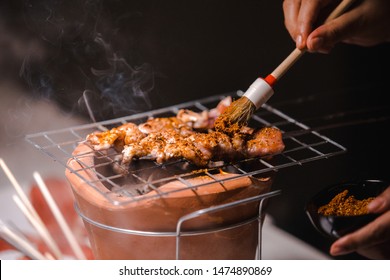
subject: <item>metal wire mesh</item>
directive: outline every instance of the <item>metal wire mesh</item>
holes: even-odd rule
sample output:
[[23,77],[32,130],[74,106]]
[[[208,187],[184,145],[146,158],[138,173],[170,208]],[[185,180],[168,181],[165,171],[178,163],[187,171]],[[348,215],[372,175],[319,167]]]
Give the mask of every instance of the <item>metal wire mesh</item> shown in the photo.
[[[173,180],[178,180],[190,188],[197,188],[188,180],[196,176],[203,175],[211,178],[215,182],[220,182],[214,175],[220,173],[221,170],[241,176],[264,177],[270,172],[274,172],[280,169],[334,156],[345,152],[346,148],[269,105],[265,104],[262,108],[255,113],[249,123],[250,127],[274,126],[282,130],[285,149],[282,153],[273,155],[272,159],[266,158],[257,158],[247,159],[231,163],[221,162],[216,163],[212,168],[200,169],[195,165],[184,160],[180,160],[159,164],[154,161],[143,160],[141,165],[138,160],[122,172],[101,172],[117,164],[116,157],[119,153],[113,150],[91,152],[95,159],[93,164],[87,165],[78,157],[91,156],[90,153],[76,156],[72,154],[74,150],[85,138],[88,134],[97,131],[103,131],[130,122],[138,124],[144,122],[149,118],[176,116],[179,110],[184,108],[197,112],[214,108],[224,98],[229,95],[236,97],[235,93],[210,97],[160,109],[125,117],[58,130],[38,133],[26,136],[27,140],[37,148],[81,178],[89,185],[95,189],[96,183],[103,183],[111,192],[100,193],[113,203],[118,204],[115,198],[119,196],[129,198],[126,202],[142,199],[141,193],[155,190],[159,196],[165,194],[158,192],[158,187]],[[75,169],[68,166],[67,162],[71,157],[80,163],[80,168]],[[86,170],[96,176],[82,177]],[[236,177],[229,178],[233,181]]]

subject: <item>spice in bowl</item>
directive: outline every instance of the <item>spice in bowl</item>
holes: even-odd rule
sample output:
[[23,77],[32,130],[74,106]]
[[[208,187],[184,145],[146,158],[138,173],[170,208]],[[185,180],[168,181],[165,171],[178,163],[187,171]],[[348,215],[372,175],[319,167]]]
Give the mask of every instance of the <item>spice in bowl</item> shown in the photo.
[[333,239],[338,238],[361,228],[377,218],[379,214],[373,213],[369,213],[367,207],[370,202],[384,191],[390,185],[386,180],[367,180],[344,182],[328,186],[319,192],[308,201],[305,207],[305,211],[314,227],[321,233]]
[[348,196],[348,190],[344,190],[335,196],[329,203],[318,208],[318,213],[327,216],[356,216],[361,215],[368,214],[367,205],[376,197],[371,197],[361,200],[357,199],[352,195]]

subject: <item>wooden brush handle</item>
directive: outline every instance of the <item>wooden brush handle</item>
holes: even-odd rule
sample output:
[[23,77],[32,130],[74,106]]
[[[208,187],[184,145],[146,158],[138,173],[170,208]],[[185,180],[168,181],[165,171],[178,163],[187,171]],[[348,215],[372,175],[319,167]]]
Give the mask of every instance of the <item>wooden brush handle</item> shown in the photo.
[[[306,49],[302,49],[295,48],[285,60],[271,73],[271,76],[277,80],[279,80],[289,69],[306,51]],[[356,1],[357,0],[343,0],[330,14],[323,23],[326,23],[338,17],[348,9],[352,3]]]

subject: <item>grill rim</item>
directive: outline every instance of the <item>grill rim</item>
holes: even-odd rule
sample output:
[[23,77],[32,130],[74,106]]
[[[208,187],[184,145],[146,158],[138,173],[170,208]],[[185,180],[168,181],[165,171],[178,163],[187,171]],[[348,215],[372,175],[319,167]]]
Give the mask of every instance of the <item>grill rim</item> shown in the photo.
[[[286,161],[282,163],[273,164],[268,161],[266,156],[252,159],[246,159],[231,163],[225,163],[222,165],[207,169],[206,172],[212,172],[220,168],[227,168],[231,167],[240,172],[235,179],[243,176],[256,177],[285,168],[335,156],[347,152],[346,148],[327,137],[321,134],[277,109],[267,104],[263,104],[261,113],[253,115],[253,120],[263,126],[273,126],[279,128],[282,132],[284,141],[290,140],[298,146],[290,148],[286,146],[285,150],[281,153],[272,155],[272,159],[280,156]],[[187,102],[129,116],[61,129],[31,134],[26,136],[26,140],[39,150],[64,166],[66,169],[75,174],[86,183],[97,190],[95,186],[96,181],[92,181],[80,175],[81,171],[69,168],[68,160],[76,160],[81,166],[80,170],[90,169],[98,179],[99,182],[110,181],[109,177],[96,172],[96,165],[84,166],[80,158],[83,156],[91,156],[87,154],[75,156],[72,151],[80,144],[86,144],[85,138],[86,136],[85,131],[102,131],[107,130],[106,126],[117,126],[129,122],[133,122],[139,124],[140,120],[168,113],[175,115],[181,108],[195,107],[201,110],[210,109],[207,104],[216,103],[229,96],[233,98],[240,96],[240,92],[233,92],[220,95],[216,95],[201,99]],[[298,137],[306,135],[311,135],[317,137],[319,141],[315,143],[308,144],[301,141]],[[113,199],[106,194],[102,193],[110,202],[117,205],[129,203],[140,200],[129,194],[129,202],[119,202]],[[182,180],[183,177],[191,175],[191,172],[183,172],[182,174],[164,178],[165,181],[177,180]],[[54,140],[57,136],[62,134],[70,134],[74,139],[61,142]],[[246,170],[242,168],[242,164],[259,164],[263,168],[252,170]],[[334,148],[334,151],[325,153],[318,150],[317,147],[327,144]],[[312,156],[306,156],[297,160],[291,154],[302,152],[311,152]],[[273,116],[277,116],[279,120],[274,122],[267,121],[263,116],[269,114]],[[292,125],[298,129],[290,131],[283,131],[283,125]],[[189,185],[188,188],[196,188],[204,185]],[[160,165],[156,164],[155,168],[160,168],[166,166],[165,164]],[[145,182],[145,184],[153,186],[156,182]],[[216,181],[210,183],[223,183],[224,180]],[[44,145],[38,141],[46,141]]]

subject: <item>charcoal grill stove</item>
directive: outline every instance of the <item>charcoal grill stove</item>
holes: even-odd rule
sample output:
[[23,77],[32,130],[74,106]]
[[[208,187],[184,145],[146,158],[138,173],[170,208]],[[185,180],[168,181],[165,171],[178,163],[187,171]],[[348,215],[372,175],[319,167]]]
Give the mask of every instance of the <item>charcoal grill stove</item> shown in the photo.
[[[168,117],[175,116],[180,109],[189,109],[196,112],[213,109],[221,100],[229,95],[236,99],[238,93],[214,96],[173,106],[121,118],[64,129],[27,135],[26,139],[37,148],[65,167],[67,172],[74,175],[88,187],[103,198],[107,203],[112,205],[112,209],[128,207],[132,204],[141,205],[145,200],[165,198],[171,195],[190,190],[194,192],[199,189],[215,183],[223,185],[245,177],[261,183],[266,178],[271,178],[275,172],[280,169],[334,156],[346,152],[344,147],[269,105],[265,104],[253,116],[249,123],[250,127],[274,126],[282,130],[285,149],[282,153],[274,155],[272,159],[266,158],[259,158],[247,159],[231,163],[217,162],[207,169],[200,169],[196,166],[184,160],[173,161],[161,164],[148,160],[135,161],[124,171],[117,161],[118,153],[112,149],[105,151],[94,151],[90,149],[85,152],[75,155],[74,151],[85,139],[86,135],[95,131],[103,131],[130,122],[138,124],[143,122],[152,117]],[[123,227],[91,217],[85,210],[80,209],[80,201],[75,205],[77,210],[87,226],[110,231],[120,234],[139,236],[140,238],[155,237],[159,238],[170,237],[174,239],[174,257],[178,259],[182,258],[184,249],[182,238],[187,237],[213,234],[236,229],[242,226],[256,225],[256,241],[257,245],[256,259],[261,259],[261,232],[263,203],[270,197],[278,195],[281,191],[267,188],[260,193],[239,198],[235,201],[229,200],[218,204],[196,209],[192,212],[186,212],[175,220],[175,228],[160,228],[156,229]],[[216,213],[233,213],[243,205],[247,205],[255,202],[256,214],[246,215],[245,219],[232,221],[214,226],[207,223],[198,228],[190,226],[183,226],[189,221],[198,219]],[[160,187],[175,180],[185,186],[179,189],[161,191]],[[208,177],[207,183],[194,184],[191,179],[198,176]],[[216,175],[222,172],[234,175],[222,179]],[[94,157],[92,161],[84,161],[88,158]],[[69,159],[78,164],[69,164]],[[111,172],[114,166],[117,172]]]

